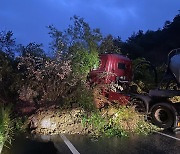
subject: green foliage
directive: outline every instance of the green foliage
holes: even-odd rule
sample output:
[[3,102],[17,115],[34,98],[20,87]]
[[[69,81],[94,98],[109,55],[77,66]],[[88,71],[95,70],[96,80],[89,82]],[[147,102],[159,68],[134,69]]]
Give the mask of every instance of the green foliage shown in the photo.
[[122,106],[122,107],[118,109],[118,111],[112,118],[115,124],[119,126],[121,130],[123,130],[128,133],[126,134],[133,133],[146,135],[154,131],[158,130],[158,128],[147,121],[145,121],[144,116],[135,111],[134,108],[130,107],[128,107]]
[[151,63],[145,60],[147,59],[143,58],[138,58],[134,60],[133,61],[133,70],[134,76],[132,85],[133,84],[135,84],[138,88],[140,93],[141,90],[141,94],[143,92],[149,92],[149,90],[155,88],[157,83],[156,78],[156,68],[151,64],[149,64]]
[[[5,100],[9,95],[10,97],[11,91],[11,89],[10,88],[12,84],[13,80],[13,74],[14,74],[11,61],[7,56],[8,55],[0,51],[0,85],[1,83],[0,90],[0,94],[1,102],[4,98]],[[5,103],[4,101],[3,103]]]
[[76,91],[77,94],[75,95],[76,99],[76,103],[77,101],[80,105],[81,106],[86,110],[92,111],[93,109],[94,111],[93,99],[92,90],[90,88],[86,87],[83,85],[80,86],[79,85]]
[[137,126],[135,130],[135,134],[136,133],[140,135],[147,135],[153,132],[161,130],[157,127],[158,126],[152,125],[152,124],[141,119],[140,119],[137,124]]
[[57,60],[61,60],[64,58],[70,60],[71,62],[73,73],[75,75],[76,79],[77,77],[82,79],[83,78],[85,79],[90,70],[96,65],[96,67],[99,63],[98,52],[98,44],[100,43],[102,36],[99,30],[100,29],[91,29],[88,23],[85,22],[83,18],[80,18],[76,16],[70,19],[73,21],[73,24],[68,26],[67,30],[63,31],[64,32],[57,30],[53,25],[49,26],[50,31],[49,33],[53,40],[51,44],[51,46],[54,52],[54,55]]
[[81,76],[84,76],[86,80],[86,78],[90,70],[93,69],[93,68],[98,66],[99,64],[98,52],[96,51],[92,51],[89,53],[89,52],[85,50],[87,49],[80,48],[82,49],[77,49],[74,54],[72,61],[72,67],[73,71],[75,74],[75,75],[83,77]]
[[140,113],[135,112],[134,108],[126,107],[121,107],[117,109],[116,109],[112,116],[104,114],[106,113],[97,112],[93,112],[89,115],[84,115],[82,118],[82,123],[85,127],[89,128],[87,127],[93,128],[93,134],[98,136],[102,136],[104,135],[109,137],[116,136],[118,137],[127,136],[131,135],[132,133],[146,135],[154,131],[158,130],[157,127],[146,121],[145,122],[144,116],[139,114]]
[[48,27],[50,30],[49,35],[50,33],[50,37],[54,40],[51,43],[51,48],[53,49],[54,55],[56,58],[61,59],[65,57],[66,58],[72,58],[74,52],[79,48],[86,52],[90,52],[94,51],[101,40],[102,36],[99,29],[91,29],[88,23],[85,22],[83,18],[80,18],[76,16],[75,16],[70,19],[73,21],[73,24],[69,25],[69,27],[65,30],[63,32],[58,30],[52,25]]
[[28,117],[18,117],[14,119],[14,129],[18,132],[24,132],[27,130],[25,129],[29,127],[26,125],[28,125],[27,121],[28,123],[27,118]]
[[93,98],[92,89],[87,85],[88,84],[81,81],[80,81],[74,86],[76,87],[71,87],[69,93],[68,91],[67,97],[64,97],[64,101],[66,104],[64,105],[74,103],[80,104],[78,105],[80,106],[87,111],[91,111],[96,109],[95,108],[93,102]]
[[164,74],[167,69],[167,65],[165,64],[163,64],[157,67],[156,68],[158,76],[158,79],[161,80],[162,79]]
[[121,47],[123,42],[122,42],[120,37],[116,38],[115,38],[111,35],[110,34],[108,35],[102,39],[102,41],[99,47],[99,52],[100,54],[109,53],[119,53],[120,55],[121,51]]
[[6,142],[11,143],[13,132],[13,122],[10,117],[10,113],[11,113],[10,107],[6,107],[6,108],[2,106],[0,106],[0,144],[2,144]]
[[1,32],[0,33],[0,86],[0,101],[5,104],[6,102],[10,102],[15,99],[17,93],[16,92],[16,87],[15,89],[18,79],[18,73],[16,67],[16,63],[14,59],[15,47],[16,47],[15,43],[15,39],[13,37],[13,33],[10,31],[7,32],[3,31]]
[[105,120],[106,119],[103,119],[101,115],[99,114],[101,113],[96,112],[92,112],[90,116],[84,115],[82,118],[82,124],[86,127],[91,127],[93,128],[93,132],[95,136],[96,135],[98,136],[103,134],[105,127],[107,124]]
[[100,42],[102,36],[101,35],[100,31],[97,29],[91,29],[88,23],[85,22],[83,18],[80,18],[76,16],[70,19],[74,22],[70,25],[69,26],[64,32],[58,30],[53,26],[49,26],[50,31],[50,35],[53,39],[52,43],[51,44],[51,48],[53,49],[54,55],[54,59],[56,59],[58,63],[59,62],[66,60],[70,61],[70,66],[71,64],[72,71],[69,75],[69,76],[65,82],[69,84],[71,86],[68,86],[66,90],[68,95],[66,96],[67,98],[64,97],[66,102],[76,102],[78,103],[86,109],[92,110],[91,109],[93,108],[92,101],[92,94],[91,90],[86,84],[87,74],[88,76],[89,71],[98,66],[99,64],[98,49],[98,45]]

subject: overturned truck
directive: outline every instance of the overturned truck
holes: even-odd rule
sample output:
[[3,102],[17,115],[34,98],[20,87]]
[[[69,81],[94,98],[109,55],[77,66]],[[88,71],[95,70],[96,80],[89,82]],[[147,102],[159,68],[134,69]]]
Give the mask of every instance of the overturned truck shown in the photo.
[[[99,68],[91,71],[89,75],[90,83],[97,85],[113,85],[114,87],[107,90],[107,89],[102,86],[101,89],[101,94],[107,98],[110,102],[115,101],[119,102],[119,104],[124,105],[128,105],[129,102],[134,105],[136,110],[145,114],[149,117],[153,124],[165,129],[170,128],[177,130],[180,126],[180,102],[172,102],[172,98],[180,96],[180,49],[174,49],[169,53],[168,58],[167,69],[161,81],[156,89],[151,90],[146,94],[139,94],[133,93],[133,88],[130,84],[133,79],[132,67],[132,63],[130,59],[124,56],[116,54],[104,54],[100,56],[100,64]],[[96,102],[96,107],[101,108],[105,105],[104,103]]]

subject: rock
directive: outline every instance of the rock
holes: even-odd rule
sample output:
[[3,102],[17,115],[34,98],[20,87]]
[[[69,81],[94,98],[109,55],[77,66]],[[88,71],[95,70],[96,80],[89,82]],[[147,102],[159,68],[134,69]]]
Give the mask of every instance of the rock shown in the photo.
[[49,129],[52,130],[56,129],[56,123],[52,121],[52,119],[48,117],[49,118],[44,117],[40,123],[40,127],[45,129]]
[[31,121],[30,122],[30,127],[29,125],[30,129],[36,129],[38,126],[38,122],[36,117],[32,117]]
[[51,126],[51,122],[50,118],[43,118],[40,124],[40,127],[43,128],[50,128]]

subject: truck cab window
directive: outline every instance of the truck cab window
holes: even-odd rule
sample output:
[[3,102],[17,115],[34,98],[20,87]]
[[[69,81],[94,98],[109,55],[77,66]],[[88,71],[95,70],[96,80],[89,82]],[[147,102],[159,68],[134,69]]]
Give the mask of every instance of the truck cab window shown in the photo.
[[126,67],[124,63],[118,63],[118,69],[126,70],[125,69]]

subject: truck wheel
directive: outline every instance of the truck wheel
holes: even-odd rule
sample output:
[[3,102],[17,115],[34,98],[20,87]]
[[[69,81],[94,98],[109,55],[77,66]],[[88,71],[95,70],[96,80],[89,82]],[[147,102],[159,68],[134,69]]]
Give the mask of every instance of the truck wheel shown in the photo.
[[161,104],[157,104],[153,106],[151,110],[151,117],[152,123],[156,125],[161,128],[168,129],[166,128],[171,128],[173,126],[174,120],[174,116],[172,110],[166,106]]

